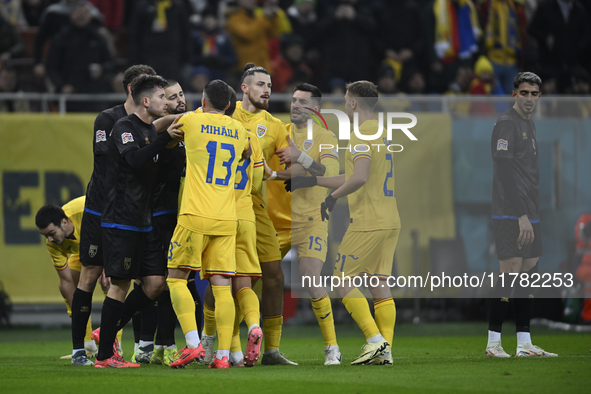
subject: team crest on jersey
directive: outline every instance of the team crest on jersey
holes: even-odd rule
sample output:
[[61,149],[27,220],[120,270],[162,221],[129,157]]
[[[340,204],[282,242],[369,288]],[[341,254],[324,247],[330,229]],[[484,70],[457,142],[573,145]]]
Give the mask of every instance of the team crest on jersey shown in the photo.
[[150,142],[149,137],[145,137],[145,143],[146,145],[150,144]]
[[122,139],[122,143],[125,144],[129,142],[134,142],[133,135],[130,133],[124,133],[121,135]]
[[106,133],[105,130],[98,130],[96,133],[96,143],[103,142],[103,141],[107,141],[106,137]]
[[98,246],[96,245],[90,245],[89,251],[88,253],[90,257],[90,258],[94,258],[96,255],[98,251]]
[[128,271],[131,267],[131,263],[132,259],[128,257],[124,258],[124,270]]
[[507,151],[508,149],[508,141],[503,139],[499,139],[497,142],[497,150],[503,150]]
[[525,132],[522,133],[523,140],[526,140],[527,138],[527,133]]
[[306,139],[303,143],[303,147],[304,151],[307,151],[312,148],[313,144],[314,144],[314,140]]
[[267,127],[259,124],[258,123],[256,131],[256,135],[260,138],[264,136],[265,135],[267,131]]

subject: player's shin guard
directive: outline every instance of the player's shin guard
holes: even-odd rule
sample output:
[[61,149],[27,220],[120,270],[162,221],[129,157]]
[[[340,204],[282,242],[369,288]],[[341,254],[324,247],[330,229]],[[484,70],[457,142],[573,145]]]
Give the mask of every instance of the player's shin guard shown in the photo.
[[195,304],[195,318],[197,323],[198,331],[200,334],[203,329],[203,304],[199,293],[196,284],[196,280],[188,280],[187,286],[194,300]]
[[311,298],[312,307],[320,328],[326,346],[333,346],[337,345],[334,323],[334,318],[332,312],[331,300],[326,292],[321,298]]
[[241,346],[240,335],[240,324],[243,319],[243,315],[241,311],[239,303],[237,298],[234,298],[235,312],[234,328],[233,331],[230,351],[233,353],[242,352]]
[[352,317],[364,334],[365,338],[368,339],[380,334],[380,331],[377,326],[375,321],[372,316],[367,301],[359,289],[355,288],[346,295],[343,299],[343,303],[350,315]]
[[99,361],[105,360],[113,356],[113,345],[118,330],[117,327],[118,323],[122,316],[125,308],[124,303],[108,297],[104,300],[101,316],[101,325],[99,351],[97,357]]
[[186,279],[174,278],[168,278],[167,282],[170,292],[171,301],[176,315],[180,323],[183,333],[186,334],[191,331],[197,331],[197,326],[195,320],[195,305],[190,293],[186,285]]
[[234,328],[235,312],[235,308],[230,286],[212,286],[212,289],[216,305],[215,314],[215,318],[217,326],[218,338],[218,350],[230,350],[232,338],[232,333]]
[[253,324],[260,325],[260,309],[259,300],[255,292],[251,288],[245,287],[240,289],[236,295],[236,297],[239,303],[239,307],[244,317],[244,321],[249,329]]
[[262,317],[263,323],[264,351],[266,352],[270,350],[278,349],[280,344],[283,322],[283,316],[271,316],[267,317]]
[[[84,348],[84,344],[87,340],[88,332],[88,326],[90,323],[90,318],[92,307],[92,293],[84,291],[80,289],[76,289],[73,296],[72,305],[72,339],[73,349],[80,349]],[[90,328],[90,336],[92,332],[92,328]]]
[[396,318],[396,309],[395,304],[392,298],[385,298],[385,299],[374,300],[374,308],[375,320],[376,324],[380,331],[382,335],[391,346],[392,344],[395,324]]
[[210,308],[205,304],[203,309],[204,317],[204,322],[203,333],[208,336],[215,336],[217,327],[216,326],[215,313],[215,309]]
[[502,330],[502,325],[506,317],[507,310],[509,305],[509,298],[511,291],[511,287],[501,287],[502,283],[500,279],[498,279],[493,290],[493,294],[490,302],[489,317],[489,331],[498,332],[499,334]]
[[171,301],[171,296],[169,291],[165,290],[159,296],[157,309],[158,323],[157,345],[171,346],[175,344],[174,332],[176,321],[176,317]]

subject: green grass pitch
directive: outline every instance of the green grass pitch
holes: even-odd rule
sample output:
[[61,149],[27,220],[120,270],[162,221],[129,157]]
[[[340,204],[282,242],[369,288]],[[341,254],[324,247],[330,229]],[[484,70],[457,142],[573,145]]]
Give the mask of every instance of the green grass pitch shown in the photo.
[[[262,366],[225,370],[208,370],[206,366],[192,364],[183,370],[173,370],[166,367],[149,365],[134,369],[117,370],[113,369],[101,370],[90,367],[72,367],[69,360],[62,360],[58,357],[70,353],[70,331],[66,329],[41,330],[37,329],[13,329],[0,331],[0,393],[80,394],[95,393],[105,394],[188,393],[362,393],[591,393],[591,334],[566,333],[535,327],[531,330],[534,343],[548,350],[559,354],[559,358],[521,359],[489,359],[484,356],[486,341],[486,323],[444,323],[415,325],[399,324],[396,328],[393,346],[394,366],[350,366],[350,361],[358,355],[363,341],[361,332],[355,326],[337,326],[338,341],[343,355],[343,366],[324,367],[323,343],[318,327],[285,327],[280,349],[293,360],[299,362],[300,366]],[[506,324],[503,340],[504,349],[510,354],[515,351],[516,340],[511,324]],[[129,359],[133,349],[131,329],[124,332],[123,345],[125,359]],[[182,346],[182,334],[177,330],[177,345]]]

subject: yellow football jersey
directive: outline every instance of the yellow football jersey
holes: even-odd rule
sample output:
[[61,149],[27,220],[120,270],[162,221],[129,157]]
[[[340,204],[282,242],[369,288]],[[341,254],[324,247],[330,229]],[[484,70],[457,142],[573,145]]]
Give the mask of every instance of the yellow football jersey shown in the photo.
[[[276,228],[284,229],[302,227],[309,223],[310,218],[321,220],[320,213],[320,206],[327,194],[327,189],[322,187],[304,188],[291,193],[286,192],[283,181],[270,181],[267,185],[268,212]],[[290,132],[292,140],[299,150],[304,152],[317,162],[323,164],[326,168],[325,176],[339,175],[338,146],[338,140],[332,131],[326,130],[314,123],[312,139],[307,139],[307,128],[298,129],[289,124],[285,125]],[[279,167],[279,159],[275,156],[269,166],[276,171]]]
[[[275,155],[276,150],[290,146],[287,140],[288,132],[283,123],[278,119],[274,117],[268,112],[264,110],[257,113],[252,113],[242,108],[242,101],[237,101],[233,118],[239,121],[244,127],[248,131],[256,135],[258,139],[264,157],[269,164]],[[253,206],[256,212],[265,208],[265,203],[261,192],[257,195],[253,195]]]
[[192,112],[184,115],[178,122],[184,125],[180,128],[185,134],[184,138],[186,151],[186,173],[183,197],[179,211],[179,222],[188,229],[195,232],[212,235],[231,235],[236,233],[236,207],[234,187],[237,168],[243,152],[248,150],[249,142],[246,131],[239,122],[222,114]]
[[[365,159],[371,160],[370,175],[364,186],[348,196],[350,219],[349,230],[368,231],[400,228],[400,220],[397,208],[394,186],[394,174],[393,153],[388,151],[387,147],[390,143],[385,136],[387,131],[383,130],[383,137],[370,141],[361,140],[352,132],[349,144],[351,151],[347,151],[345,174],[347,179],[353,174],[355,161]],[[378,120],[370,120],[365,122],[358,128],[362,135],[374,135],[378,128]]]
[[262,179],[262,175],[258,181],[258,185],[253,185],[254,177],[254,172],[256,168],[260,168],[264,166],[263,155],[258,139],[254,134],[247,132],[252,150],[251,157],[238,166],[236,176],[234,187],[235,191],[237,219],[242,220],[247,220],[252,222],[256,221],[253,208],[252,195],[252,190],[256,189],[260,190]]
[[85,195],[72,200],[64,205],[62,208],[67,216],[72,222],[74,226],[74,232],[70,238],[66,238],[61,245],[50,242],[46,240],[47,249],[52,259],[54,267],[58,270],[62,270],[67,268],[68,255],[79,254],[80,238],[80,231],[85,202]]

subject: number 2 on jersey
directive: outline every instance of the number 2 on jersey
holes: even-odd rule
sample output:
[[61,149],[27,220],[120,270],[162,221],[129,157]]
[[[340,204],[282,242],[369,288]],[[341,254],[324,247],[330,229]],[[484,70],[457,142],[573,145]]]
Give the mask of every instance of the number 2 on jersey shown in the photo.
[[387,153],[389,154],[386,154],[386,160],[390,162],[390,169],[386,176],[383,187],[385,197],[391,197],[394,195],[393,190],[389,190],[387,186],[388,179],[392,178],[393,176],[393,158],[391,153]]
[[[222,165],[227,168],[226,178],[216,178],[215,183],[217,185],[227,186],[230,178],[232,174],[231,173],[232,164],[235,158],[235,154],[234,145],[225,143],[220,143],[220,149],[229,151],[231,156],[229,160],[222,163]],[[209,157],[207,172],[206,177],[206,183],[212,183],[215,164],[216,160],[217,150],[217,141],[209,141],[206,147]]]

